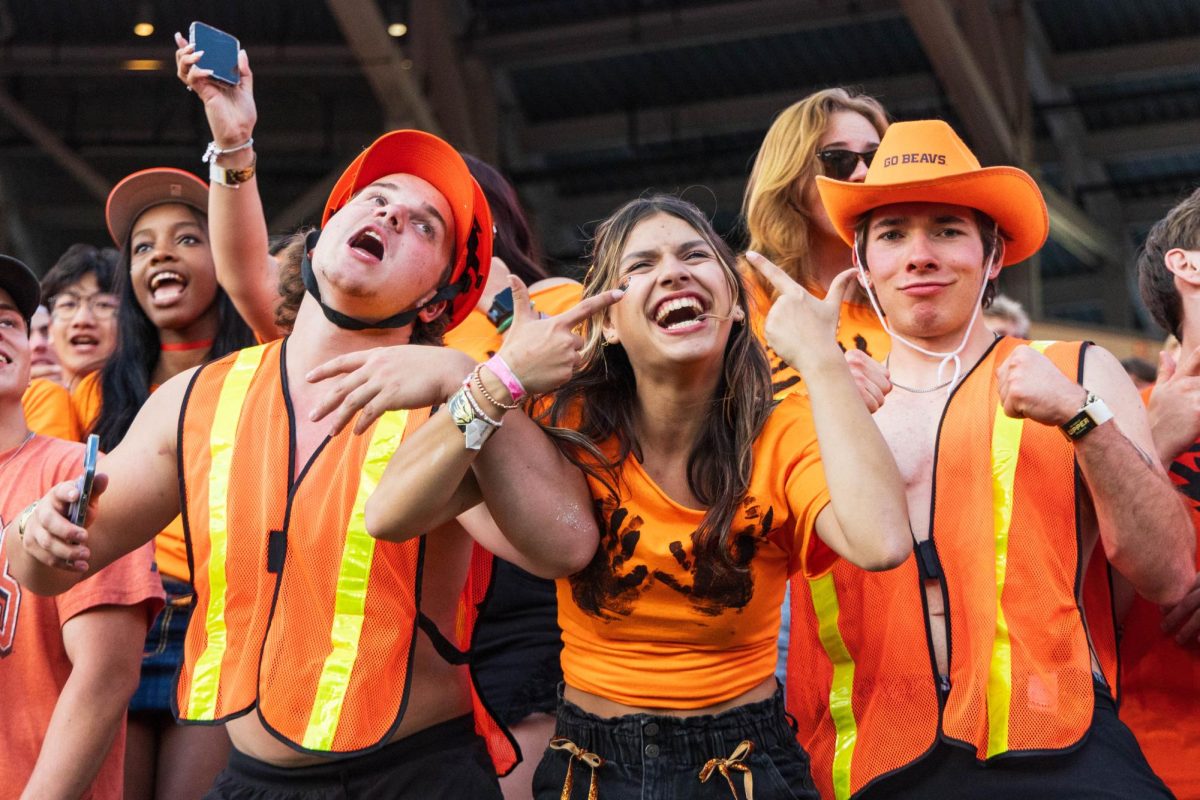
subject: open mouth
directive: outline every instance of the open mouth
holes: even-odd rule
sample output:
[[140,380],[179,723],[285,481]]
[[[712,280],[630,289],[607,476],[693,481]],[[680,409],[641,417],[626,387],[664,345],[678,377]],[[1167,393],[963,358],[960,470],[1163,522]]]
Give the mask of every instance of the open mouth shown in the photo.
[[157,304],[167,304],[176,301],[187,286],[187,279],[179,273],[167,269],[151,276],[148,285],[151,297]]
[[377,260],[382,260],[385,253],[385,247],[382,238],[378,232],[371,228],[367,228],[355,235],[349,242],[350,247],[362,251]]
[[77,334],[68,339],[69,344],[73,347],[80,348],[89,348],[99,346],[99,339],[88,334]]
[[13,363],[12,358],[8,355],[4,353],[0,353],[0,364],[7,365]]
[[664,300],[659,304],[655,312],[654,317],[656,324],[668,331],[688,326],[696,323],[704,312],[703,306],[699,298],[691,295]]

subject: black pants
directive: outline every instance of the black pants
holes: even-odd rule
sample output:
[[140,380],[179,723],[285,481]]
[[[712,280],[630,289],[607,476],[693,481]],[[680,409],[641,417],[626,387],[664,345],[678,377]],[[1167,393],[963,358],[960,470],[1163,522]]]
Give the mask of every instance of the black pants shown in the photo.
[[471,716],[464,716],[423,730],[365,755],[331,761],[327,764],[297,768],[280,768],[261,762],[235,750],[226,769],[219,776],[204,800],[399,800],[404,797],[425,800],[499,800],[501,796],[497,779],[484,742],[475,735]]
[[1157,800],[1174,796],[1150,768],[1131,731],[1118,719],[1115,705],[1107,689],[1098,686],[1093,722],[1083,742],[1071,752],[1042,756],[1014,756],[981,766],[972,751],[942,742],[921,760],[893,776],[878,782],[859,795],[862,800],[905,800],[909,798],[961,798],[965,800],[1026,800],[1045,797],[1057,800]]
[[[561,699],[557,714],[556,739],[545,752],[532,781],[536,800],[561,800],[568,773],[571,769],[571,800],[583,800],[588,797],[596,756],[604,760],[593,772],[600,800],[726,800],[745,798],[746,772],[752,777],[754,800],[793,800],[818,797],[811,778],[809,761],[785,715],[781,692],[777,691],[773,698],[709,716],[681,717],[639,714],[607,719],[592,715]],[[702,769],[713,759],[725,761],[726,779],[715,761],[710,768],[707,781],[701,782]],[[742,742],[750,742],[748,753]]]

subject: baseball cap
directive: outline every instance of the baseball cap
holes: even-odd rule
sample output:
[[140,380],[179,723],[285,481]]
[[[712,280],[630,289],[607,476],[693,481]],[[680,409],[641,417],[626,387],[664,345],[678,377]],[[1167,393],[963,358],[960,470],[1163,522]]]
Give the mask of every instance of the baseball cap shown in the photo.
[[490,210],[481,188],[471,175],[465,162],[455,149],[437,136],[418,130],[399,130],[384,134],[358,155],[345,170],[329,195],[322,217],[322,226],[360,190],[381,178],[394,173],[411,174],[426,181],[441,193],[451,207],[454,233],[454,261],[447,284],[461,288],[450,300],[450,328],[454,327],[464,319],[476,305],[481,294],[490,268],[493,234]]
[[940,203],[969,207],[985,213],[995,221],[1005,239],[1004,266],[1024,261],[1040,249],[1049,234],[1049,219],[1045,199],[1033,178],[1026,171],[1010,166],[981,167],[979,161],[948,124],[938,119],[892,123],[884,135],[863,183],[839,181],[822,176],[816,178],[817,188],[829,218],[842,240],[853,247],[855,226],[864,213],[883,206],[911,202]]
[[119,249],[124,246],[138,217],[148,209],[154,206],[171,203],[180,203],[207,214],[208,184],[188,171],[166,167],[158,167],[142,170],[128,175],[115,185],[107,199],[105,215],[110,236]]
[[13,299],[18,309],[28,324],[40,303],[40,289],[38,279],[26,264],[15,258],[5,255],[0,255],[0,288],[4,289]]

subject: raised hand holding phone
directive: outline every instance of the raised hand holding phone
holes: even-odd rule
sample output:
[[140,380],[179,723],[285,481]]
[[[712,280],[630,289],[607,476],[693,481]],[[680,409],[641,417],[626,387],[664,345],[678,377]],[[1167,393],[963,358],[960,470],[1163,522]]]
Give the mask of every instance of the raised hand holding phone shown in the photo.
[[205,67],[209,54],[178,33],[175,34],[177,76],[190,90],[194,91],[204,104],[206,115],[216,146],[223,149],[236,147],[248,141],[252,135],[257,119],[257,113],[253,95],[253,78],[245,50],[234,50],[233,57],[238,80],[234,83],[224,81],[211,69]]

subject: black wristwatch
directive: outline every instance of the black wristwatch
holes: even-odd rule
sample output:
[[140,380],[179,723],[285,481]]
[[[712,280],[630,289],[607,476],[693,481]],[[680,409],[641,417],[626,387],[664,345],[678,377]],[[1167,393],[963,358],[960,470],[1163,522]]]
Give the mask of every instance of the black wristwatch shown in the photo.
[[504,332],[511,323],[513,311],[513,299],[511,287],[507,287],[495,295],[486,316],[499,332]]

